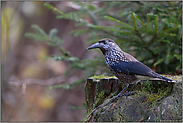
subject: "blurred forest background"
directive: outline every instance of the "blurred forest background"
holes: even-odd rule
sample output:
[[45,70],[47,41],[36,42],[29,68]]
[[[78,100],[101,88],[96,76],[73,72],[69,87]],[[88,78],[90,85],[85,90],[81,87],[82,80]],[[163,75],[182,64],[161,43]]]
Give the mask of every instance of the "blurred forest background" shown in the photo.
[[57,2],[1,2],[1,66],[2,70],[1,79],[1,121],[82,121],[86,117],[86,113],[84,91],[84,83],[87,78],[94,75],[112,75],[106,66],[100,50],[90,51],[85,50],[90,45],[96,42],[102,38],[110,38],[116,41],[123,50],[131,54],[157,72],[164,74],[180,74],[182,66],[182,1],[170,2],[103,2],[99,1],[89,2],[79,2],[59,1]]

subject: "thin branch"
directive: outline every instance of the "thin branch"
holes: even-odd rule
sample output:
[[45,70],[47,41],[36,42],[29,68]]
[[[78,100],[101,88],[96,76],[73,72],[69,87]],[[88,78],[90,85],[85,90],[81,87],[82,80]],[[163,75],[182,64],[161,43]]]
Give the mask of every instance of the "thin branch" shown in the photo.
[[47,79],[38,79],[30,78],[32,79],[18,80],[14,75],[13,78],[12,76],[8,82],[9,85],[12,86],[22,86],[22,93],[24,94],[26,93],[26,89],[27,85],[36,84],[36,85],[49,86],[56,84],[61,83],[65,81],[65,77],[63,76],[51,77],[53,78]]

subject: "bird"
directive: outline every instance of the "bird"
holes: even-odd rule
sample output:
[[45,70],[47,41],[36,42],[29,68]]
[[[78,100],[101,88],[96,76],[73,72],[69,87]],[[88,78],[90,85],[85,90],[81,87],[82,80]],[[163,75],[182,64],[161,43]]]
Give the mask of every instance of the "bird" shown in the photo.
[[[131,92],[137,83],[141,81],[142,80],[148,80],[152,78],[158,78],[163,81],[167,82],[171,82],[175,83],[176,81],[165,77],[160,75],[152,70],[147,66],[141,62],[139,61],[131,55],[121,50],[119,46],[111,39],[107,38],[105,38],[98,41],[98,42],[92,45],[87,48],[88,50],[93,49],[99,48],[102,52],[104,56],[106,65],[107,65],[110,70],[119,80],[119,81],[125,85],[125,86],[122,90],[114,99],[116,99],[121,96],[128,96],[132,94]],[[123,91],[127,88],[128,88],[129,84],[133,84],[133,86],[129,92],[130,93],[124,94],[123,95]]]

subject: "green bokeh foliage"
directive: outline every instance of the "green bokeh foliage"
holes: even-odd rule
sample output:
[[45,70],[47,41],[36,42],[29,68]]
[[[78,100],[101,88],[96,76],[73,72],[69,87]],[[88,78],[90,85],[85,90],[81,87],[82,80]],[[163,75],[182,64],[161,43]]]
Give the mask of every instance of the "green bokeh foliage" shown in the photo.
[[[123,51],[130,53],[140,61],[147,65],[151,68],[153,68],[159,73],[165,73],[174,74],[176,69],[182,68],[182,1],[168,2],[130,2],[117,1],[113,2],[101,2],[101,7],[97,6],[91,2],[72,2],[75,4],[79,5],[80,9],[77,11],[73,11],[68,13],[64,13],[59,10],[50,4],[45,2],[44,6],[52,11],[57,14],[57,19],[67,19],[75,21],[78,29],[70,31],[70,34],[77,36],[81,36],[85,34],[89,36],[86,42],[87,43],[91,44],[96,42],[102,38],[111,38],[120,46]],[[66,76],[72,69],[80,70],[84,70],[86,74],[86,78],[80,80],[76,81],[77,84],[73,84],[73,82],[67,86],[56,86],[50,87],[62,87],[68,89],[77,85],[85,81],[87,77],[96,75],[96,70],[98,74],[104,74],[111,75],[111,74],[104,62],[104,57],[99,57],[94,60],[85,59],[81,60],[71,54],[67,51],[62,48],[62,41],[57,35],[56,37],[57,31],[56,29],[51,29],[49,34],[46,34],[40,27],[36,25],[32,25],[32,29],[37,33],[26,33],[26,36],[32,38],[36,41],[44,41],[48,45],[58,48],[62,54],[49,57],[57,60],[61,60],[66,61],[70,63],[70,67],[66,72]],[[87,20],[84,18],[88,18]]]

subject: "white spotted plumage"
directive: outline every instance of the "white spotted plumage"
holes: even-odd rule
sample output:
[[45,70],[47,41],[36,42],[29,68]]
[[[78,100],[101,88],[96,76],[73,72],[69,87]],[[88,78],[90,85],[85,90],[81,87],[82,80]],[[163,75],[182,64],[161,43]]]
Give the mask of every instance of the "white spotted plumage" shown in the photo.
[[[171,82],[175,82],[175,81],[162,76],[156,73],[149,68],[145,65],[140,62],[132,56],[129,54],[121,50],[119,47],[113,40],[105,38],[106,39],[102,39],[97,43],[89,47],[88,49],[99,48],[101,48],[100,49],[104,55],[106,64],[109,68],[120,81],[125,84],[134,83],[138,82],[142,77],[139,76],[145,76],[145,78],[150,77],[159,78],[163,80],[164,81]],[[131,66],[127,66],[130,64],[128,63],[132,63]],[[125,68],[122,67],[126,66],[125,67]],[[120,67],[119,65],[120,63]]]

